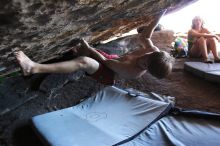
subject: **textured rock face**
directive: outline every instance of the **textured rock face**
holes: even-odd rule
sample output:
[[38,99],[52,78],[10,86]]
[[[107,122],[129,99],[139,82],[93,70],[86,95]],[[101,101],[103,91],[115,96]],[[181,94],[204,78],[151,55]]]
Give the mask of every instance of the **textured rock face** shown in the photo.
[[17,48],[24,51],[29,57],[35,61],[42,62],[58,57],[63,51],[67,50],[70,46],[74,45],[74,39],[78,37],[84,37],[89,43],[96,43],[102,40],[104,40],[121,33],[127,32],[144,24],[146,25],[154,19],[154,16],[166,9],[168,9],[167,13],[174,11],[187,5],[197,0],[110,0],[62,0],[58,1],[50,0],[1,0],[0,3],[0,75],[16,69],[15,59],[12,52]]

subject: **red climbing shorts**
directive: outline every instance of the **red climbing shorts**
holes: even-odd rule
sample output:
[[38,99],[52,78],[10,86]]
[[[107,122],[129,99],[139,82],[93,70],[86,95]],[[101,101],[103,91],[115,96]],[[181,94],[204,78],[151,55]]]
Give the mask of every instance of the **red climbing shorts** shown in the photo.
[[115,82],[114,78],[115,74],[113,71],[104,65],[100,63],[99,69],[93,74],[89,75],[89,76],[93,78],[99,82],[105,85],[113,85]]
[[110,55],[102,51],[97,49],[98,52],[102,55],[108,59],[114,59],[119,58],[119,56],[115,54]]

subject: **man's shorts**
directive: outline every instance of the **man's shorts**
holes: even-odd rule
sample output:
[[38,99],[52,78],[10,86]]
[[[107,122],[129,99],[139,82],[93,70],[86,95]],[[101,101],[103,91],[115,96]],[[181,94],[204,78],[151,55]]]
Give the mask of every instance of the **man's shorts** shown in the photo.
[[116,54],[111,54],[111,55],[104,52],[104,51],[97,49],[98,52],[102,55],[108,59],[116,59],[120,57]]
[[114,78],[115,74],[113,71],[104,65],[100,63],[99,69],[93,74],[89,75],[89,76],[93,78],[99,82],[105,85],[113,85],[115,82]]

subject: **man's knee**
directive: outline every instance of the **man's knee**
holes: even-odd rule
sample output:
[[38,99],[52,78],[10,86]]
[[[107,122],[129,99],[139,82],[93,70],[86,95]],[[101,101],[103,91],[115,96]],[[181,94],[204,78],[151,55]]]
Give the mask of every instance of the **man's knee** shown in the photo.
[[81,67],[79,68],[83,68],[89,65],[90,63],[91,58],[89,57],[83,56],[81,56],[77,58],[79,66]]
[[79,67],[83,70],[90,74],[94,73],[99,67],[99,63],[95,60],[89,57],[83,56],[79,57],[78,56]]

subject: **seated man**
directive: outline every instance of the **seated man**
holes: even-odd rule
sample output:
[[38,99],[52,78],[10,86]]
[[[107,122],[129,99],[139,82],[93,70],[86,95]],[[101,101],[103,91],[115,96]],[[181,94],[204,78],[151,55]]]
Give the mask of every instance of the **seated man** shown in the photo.
[[[153,45],[150,39],[153,30],[159,19],[154,22],[152,22],[148,29],[144,30],[145,33],[142,34],[140,38],[143,40],[145,48],[129,53],[116,59],[108,59],[101,54],[95,49],[90,46],[85,40],[79,38],[79,46],[73,49],[73,52],[77,53],[80,57],[72,60],[58,63],[48,64],[41,64],[34,62],[27,57],[22,51],[15,52],[16,59],[17,59],[25,76],[26,75],[37,73],[64,73],[73,72],[78,70],[82,70],[104,84],[113,84],[114,79],[115,75],[128,79],[138,78],[148,71],[154,76],[158,78],[162,78],[166,76],[171,72],[173,59],[167,52],[163,51],[159,51],[159,49]],[[147,36],[147,39],[143,38],[143,35]]]

